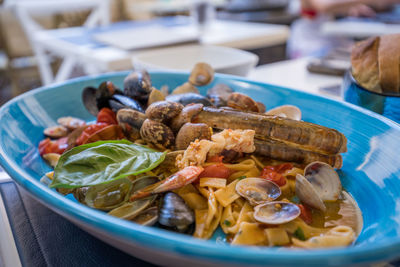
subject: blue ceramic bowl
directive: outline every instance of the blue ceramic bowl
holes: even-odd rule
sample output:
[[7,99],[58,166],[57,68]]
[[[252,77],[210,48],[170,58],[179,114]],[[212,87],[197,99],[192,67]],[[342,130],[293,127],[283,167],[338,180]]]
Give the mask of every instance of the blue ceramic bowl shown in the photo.
[[[41,184],[38,180],[50,169],[40,157],[37,148],[38,143],[43,137],[42,132],[44,128],[56,124],[57,117],[70,115],[82,118],[89,121],[94,119],[85,109],[81,101],[81,91],[86,86],[96,86],[104,80],[110,80],[120,86],[127,73],[116,73],[92,77],[86,77],[31,91],[12,100],[0,109],[0,162],[3,167],[18,184],[43,203],[93,234],[135,256],[163,265],[181,265],[250,266],[338,266],[353,264],[362,264],[393,259],[400,256],[400,166],[399,161],[400,141],[400,129],[399,125],[377,114],[347,103],[335,101],[309,94],[225,75],[217,75],[211,86],[217,83],[226,83],[236,91],[243,92],[256,99],[265,103],[268,108],[284,104],[293,104],[301,108],[304,120],[337,129],[348,137],[348,152],[343,155],[344,166],[339,172],[343,186],[354,197],[363,213],[364,227],[356,243],[350,247],[334,249],[306,250],[293,250],[281,248],[229,246],[220,241],[222,236],[218,232],[211,240],[205,241],[155,228],[142,226],[115,218],[77,203],[73,198],[65,197]],[[172,88],[186,81],[189,74],[165,72],[151,72],[154,86],[159,87],[165,84]],[[208,88],[200,88],[203,93]]]
[[346,72],[342,86],[343,97],[345,101],[362,107],[373,111],[397,122],[400,123],[400,95],[380,94],[370,91],[361,86],[355,79],[352,74],[350,70]]

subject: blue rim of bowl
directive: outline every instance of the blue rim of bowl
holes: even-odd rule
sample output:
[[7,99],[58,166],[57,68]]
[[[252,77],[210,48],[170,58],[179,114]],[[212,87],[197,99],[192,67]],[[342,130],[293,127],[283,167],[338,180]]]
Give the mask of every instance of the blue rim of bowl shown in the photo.
[[393,97],[400,97],[400,94],[381,93],[375,92],[367,89],[360,84],[358,82],[354,77],[352,73],[352,69],[349,69],[348,72],[350,78],[352,83],[356,84],[358,88],[359,88],[371,94],[380,95],[378,96]]
[[[31,177],[15,163],[7,157],[1,145],[0,147],[0,163],[9,175],[20,185],[30,193],[37,197],[41,202],[45,203],[60,213],[80,222],[126,241],[151,249],[167,253],[178,254],[183,257],[194,258],[199,260],[233,264],[260,265],[268,264],[273,265],[287,266],[300,264],[307,265],[323,264],[327,266],[338,266],[348,264],[376,262],[393,259],[400,253],[400,237],[394,237],[384,241],[366,246],[356,246],[334,249],[322,249],[302,251],[278,248],[232,246],[228,245],[218,244],[212,241],[205,241],[186,236],[161,229],[139,225],[113,217],[70,200]],[[10,105],[31,94],[35,94],[39,91],[46,91],[63,84],[76,83],[103,77],[125,76],[128,72],[115,72],[101,75],[95,75],[77,78],[50,86],[39,88],[14,98],[0,108],[0,119]],[[400,127],[396,123],[380,115],[349,103],[338,101],[312,94],[278,86],[273,86],[293,93],[299,93],[326,103],[333,103],[353,109],[385,122],[389,127]],[[222,78],[245,82],[260,86],[265,86],[263,82],[256,82],[240,77],[222,74],[216,74]],[[188,76],[188,72],[168,71],[154,71],[149,74],[170,74]]]

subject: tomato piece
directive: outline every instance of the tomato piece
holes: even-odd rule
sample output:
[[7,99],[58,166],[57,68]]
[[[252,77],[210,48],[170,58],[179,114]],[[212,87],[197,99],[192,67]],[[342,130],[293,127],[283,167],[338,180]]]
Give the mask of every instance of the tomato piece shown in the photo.
[[222,163],[224,156],[218,155],[216,155],[211,157],[206,161],[211,162],[215,162]]
[[99,112],[97,116],[97,123],[113,124],[117,125],[118,124],[115,113],[109,108],[102,108]]
[[117,125],[107,125],[107,126],[99,130],[92,134],[87,138],[83,144],[90,143],[98,141],[107,140],[116,140],[123,139],[124,137],[121,126]]
[[307,224],[311,224],[312,222],[312,215],[311,211],[306,205],[298,204],[297,205],[300,209],[301,213],[299,217],[304,220]]
[[38,147],[39,153],[41,156],[48,153],[53,153],[62,154],[68,146],[67,142],[69,138],[65,137],[53,141],[49,138],[47,138],[43,140],[40,142]]
[[86,143],[87,139],[93,134],[98,131],[108,126],[110,124],[102,123],[98,123],[90,125],[89,125],[76,140],[76,144],[79,145]]
[[204,168],[203,172],[199,175],[199,178],[206,177],[218,178],[222,178],[226,179],[230,176],[231,172],[225,165],[221,163],[217,163],[217,164],[210,165],[205,167]]
[[293,168],[293,164],[291,163],[284,163],[282,164],[281,164],[274,166],[276,172],[277,171],[279,173],[283,174],[284,172]]
[[282,175],[284,172],[293,168],[293,164],[289,163],[284,163],[275,166],[271,166],[269,165],[264,167],[261,173],[260,177],[271,181],[275,183],[280,186],[284,186],[287,182],[285,177]]
[[275,183],[279,186],[284,186],[286,183],[287,182],[285,177],[281,174],[275,171],[270,171],[272,170],[266,169],[264,168],[260,176],[260,177],[271,181]]

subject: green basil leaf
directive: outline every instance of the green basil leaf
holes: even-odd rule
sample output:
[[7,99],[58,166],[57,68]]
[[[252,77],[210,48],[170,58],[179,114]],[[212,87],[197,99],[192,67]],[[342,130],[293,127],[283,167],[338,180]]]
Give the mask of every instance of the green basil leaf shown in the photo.
[[91,186],[110,182],[117,179],[123,178],[130,175],[136,175],[151,170],[159,165],[165,158],[166,153],[156,151],[147,147],[135,144],[126,140],[120,140],[116,141],[100,141],[75,147],[62,155],[54,171],[53,181],[50,185],[51,188],[75,188],[85,186]]

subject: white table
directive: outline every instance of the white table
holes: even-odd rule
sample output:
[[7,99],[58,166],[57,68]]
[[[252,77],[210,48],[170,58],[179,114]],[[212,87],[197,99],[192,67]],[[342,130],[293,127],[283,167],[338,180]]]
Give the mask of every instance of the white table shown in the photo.
[[302,58],[300,59],[283,61],[265,65],[258,67],[251,72],[248,78],[254,80],[280,86],[294,89],[314,94],[317,94],[325,96],[338,100],[342,100],[341,95],[326,92],[323,88],[340,86],[342,84],[343,78],[339,76],[335,76],[311,73],[307,71],[307,65],[310,58]]
[[[36,43],[45,50],[62,58],[74,60],[63,69],[61,74],[57,75],[54,81],[59,82],[69,78],[76,64],[82,64],[87,74],[95,74],[103,72],[112,71],[124,70],[132,68],[132,64],[131,60],[132,56],[145,50],[131,51],[127,51],[99,43],[94,40],[92,36],[109,31],[115,31],[129,27],[138,27],[150,23],[167,24],[173,27],[174,24],[181,26],[193,27],[190,18],[186,17],[161,18],[148,22],[124,22],[113,24],[109,26],[101,28],[89,29],[81,27],[51,30],[45,30],[40,33],[36,39]],[[209,25],[200,37],[200,44],[225,46],[243,49],[255,49],[284,44],[288,38],[289,34],[289,27],[282,25],[276,25],[241,22],[214,20]],[[53,76],[52,73],[41,73],[43,77]],[[40,68],[46,70],[50,70],[50,68]],[[50,64],[50,61],[44,64]]]

